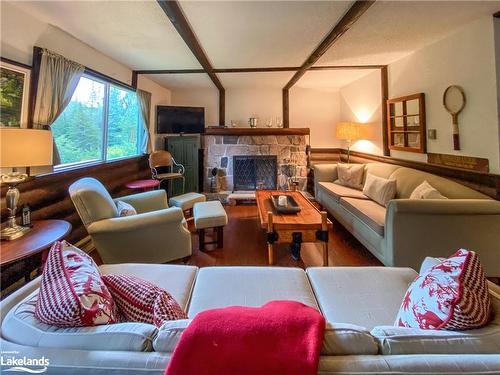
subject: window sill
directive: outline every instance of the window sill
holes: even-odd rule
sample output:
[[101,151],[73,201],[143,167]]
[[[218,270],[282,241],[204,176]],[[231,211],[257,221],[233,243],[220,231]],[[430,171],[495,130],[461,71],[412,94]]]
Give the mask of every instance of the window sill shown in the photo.
[[32,177],[35,178],[61,174],[73,171],[81,170],[101,165],[105,165],[117,163],[129,160],[140,159],[148,154],[142,154],[140,155],[136,155],[128,157],[124,157],[111,160],[103,161],[93,161],[85,163],[81,163],[73,165],[62,166],[58,168],[56,167],[53,172],[41,174]]

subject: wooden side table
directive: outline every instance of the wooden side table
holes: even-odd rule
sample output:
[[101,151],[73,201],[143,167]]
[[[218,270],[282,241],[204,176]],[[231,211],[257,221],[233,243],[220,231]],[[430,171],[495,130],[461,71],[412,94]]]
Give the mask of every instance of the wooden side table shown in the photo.
[[32,271],[38,268],[41,273],[49,250],[53,243],[66,237],[71,232],[71,224],[63,220],[41,220],[33,222],[33,228],[23,236],[17,239],[10,241],[1,241],[0,246],[1,290],[3,290],[24,276],[26,282],[30,281]]
[[130,189],[135,189],[142,190],[143,192],[152,190],[156,188],[160,185],[160,181],[153,179],[142,179],[144,180],[140,180],[132,181],[126,184],[126,187]]

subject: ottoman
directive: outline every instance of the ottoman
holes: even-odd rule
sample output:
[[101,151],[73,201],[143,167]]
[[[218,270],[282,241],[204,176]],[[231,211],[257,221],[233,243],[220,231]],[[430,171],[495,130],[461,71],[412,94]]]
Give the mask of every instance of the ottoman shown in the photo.
[[[194,192],[187,193],[172,197],[169,200],[169,206],[180,207],[183,212],[187,211],[191,211],[195,203],[200,202],[205,202],[206,200],[205,195]],[[192,215],[192,211],[191,213],[190,217]]]
[[[194,223],[199,236],[199,245],[200,251],[205,250],[205,245],[208,244],[216,243],[218,248],[223,247],[223,227],[227,224],[228,220],[225,210],[220,201],[209,201],[207,202],[198,202],[194,204],[193,209]],[[205,242],[205,230],[212,227],[216,233],[216,241],[209,242]]]

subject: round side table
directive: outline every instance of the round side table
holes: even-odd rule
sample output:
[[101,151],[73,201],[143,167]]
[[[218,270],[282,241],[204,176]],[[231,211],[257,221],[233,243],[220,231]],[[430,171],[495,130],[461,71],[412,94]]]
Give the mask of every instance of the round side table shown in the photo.
[[135,189],[143,191],[143,192],[153,190],[158,187],[161,183],[157,180],[153,179],[144,179],[142,180],[138,180],[130,182],[126,184],[126,187],[130,189]]
[[1,272],[2,290],[13,284],[24,275],[26,282],[30,281],[31,272],[36,269],[41,273],[47,257],[48,251],[54,242],[61,240],[69,234],[72,228],[69,222],[62,220],[39,220],[33,222],[33,226],[30,231],[21,237],[11,241],[6,241],[2,240],[0,244],[0,266]]

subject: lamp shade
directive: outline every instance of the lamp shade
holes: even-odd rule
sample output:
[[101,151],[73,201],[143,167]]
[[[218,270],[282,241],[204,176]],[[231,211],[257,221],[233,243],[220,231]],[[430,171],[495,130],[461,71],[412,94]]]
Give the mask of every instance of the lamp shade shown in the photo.
[[52,135],[50,131],[46,130],[19,128],[0,128],[0,167],[5,168],[20,167],[41,166],[52,165],[52,156],[53,152]]
[[359,123],[351,122],[341,122],[337,123],[336,130],[336,138],[343,140],[356,141],[356,140],[367,139],[369,138],[369,130],[367,126]]

